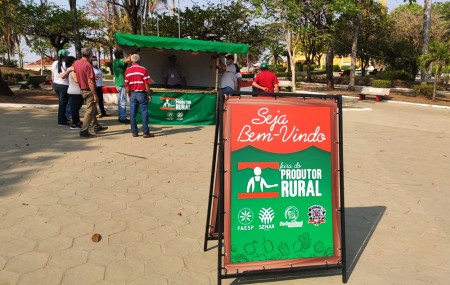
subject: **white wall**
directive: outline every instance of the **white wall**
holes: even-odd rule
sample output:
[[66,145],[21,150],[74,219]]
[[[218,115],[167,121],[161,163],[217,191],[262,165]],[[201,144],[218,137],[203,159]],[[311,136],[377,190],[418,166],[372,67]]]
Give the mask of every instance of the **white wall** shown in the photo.
[[[141,58],[141,65],[146,67],[153,81],[158,84],[164,84],[163,75],[164,68],[169,64],[168,56],[172,55],[176,55],[177,59],[177,63],[181,68],[186,78],[187,84],[188,86],[215,87],[215,74],[216,70],[215,65],[215,60],[211,57],[215,54],[209,53],[197,53],[189,51],[165,50],[160,50],[144,48],[141,48],[139,54]],[[136,47],[121,46],[120,48],[124,50],[125,56],[136,50]]]

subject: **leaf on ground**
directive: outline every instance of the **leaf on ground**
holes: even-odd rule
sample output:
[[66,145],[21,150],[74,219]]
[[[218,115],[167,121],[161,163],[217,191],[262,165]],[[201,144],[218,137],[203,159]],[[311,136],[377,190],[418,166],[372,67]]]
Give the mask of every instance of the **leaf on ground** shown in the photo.
[[26,206],[30,205],[27,203],[22,203],[22,205]]
[[92,241],[96,243],[100,242],[102,238],[103,237],[99,234],[93,234],[91,238]]
[[185,144],[193,144],[193,142],[187,141],[186,140]]
[[182,216],[182,213],[180,212],[177,213],[178,216]]

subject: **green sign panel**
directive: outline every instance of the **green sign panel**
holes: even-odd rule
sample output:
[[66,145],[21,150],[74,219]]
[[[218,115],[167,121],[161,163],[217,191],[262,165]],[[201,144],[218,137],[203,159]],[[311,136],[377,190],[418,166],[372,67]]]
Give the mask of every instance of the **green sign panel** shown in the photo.
[[[210,125],[215,123],[216,93],[194,93],[172,92],[152,92],[152,102],[149,103],[148,113],[149,113],[149,124],[176,125]],[[137,116],[137,122],[141,124],[142,120],[139,109]]]
[[231,104],[228,110],[231,116],[229,130],[231,131],[230,152],[231,187],[229,193],[230,208],[228,218],[230,234],[230,263],[236,263],[308,258],[321,258],[335,256],[335,248],[333,234],[334,213],[333,206],[333,180],[332,155],[333,142],[330,106],[248,105]]

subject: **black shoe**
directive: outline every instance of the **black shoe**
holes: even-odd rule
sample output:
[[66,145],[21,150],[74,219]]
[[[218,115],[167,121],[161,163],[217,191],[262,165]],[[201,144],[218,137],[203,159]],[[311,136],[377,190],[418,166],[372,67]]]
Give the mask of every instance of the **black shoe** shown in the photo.
[[143,134],[143,138],[151,138],[155,136],[154,134],[150,133],[145,133],[147,134]]
[[68,123],[61,123],[63,124],[58,124],[58,127],[67,127],[71,125]]
[[94,127],[94,132],[96,133],[107,130],[108,128],[109,127],[98,125]]
[[80,130],[82,127],[80,123],[76,124],[72,124],[70,127],[71,130]]
[[80,132],[80,138],[95,138],[96,136],[86,131],[84,132]]
[[132,133],[133,138],[134,137],[138,137],[138,133]]
[[110,117],[111,115],[112,114],[104,113],[101,115],[104,117]]
[[119,119],[119,122],[123,124],[129,124],[130,122],[130,120],[126,119]]

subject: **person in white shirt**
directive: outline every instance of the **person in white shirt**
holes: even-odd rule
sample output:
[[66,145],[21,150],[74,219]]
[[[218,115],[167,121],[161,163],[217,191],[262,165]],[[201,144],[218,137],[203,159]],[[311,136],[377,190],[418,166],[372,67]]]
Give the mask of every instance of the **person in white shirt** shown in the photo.
[[242,74],[240,73],[240,69],[238,65],[236,64],[234,64],[236,69],[235,78],[236,79],[235,82],[235,90],[240,91],[242,82]]
[[98,115],[99,118],[112,116],[110,114],[106,113],[106,111],[104,107],[104,98],[102,89],[104,85],[103,82],[103,73],[100,67],[100,65],[96,57],[93,57],[92,62],[93,67],[95,76],[96,78],[96,91],[98,98],[98,105],[100,109],[100,115]]
[[69,56],[65,58],[66,68],[70,72],[67,77],[69,84],[67,92],[72,103],[71,105],[72,117],[72,123],[69,129],[76,130],[80,130],[82,126],[82,122],[80,121],[80,117],[79,112],[84,101],[81,95],[81,90],[79,85],[77,81],[76,82],[76,77],[73,71],[73,65],[76,60],[74,56]]
[[222,59],[219,59],[219,71],[222,75],[220,82],[219,88],[226,91],[234,91],[236,78],[235,73],[236,75],[236,68],[234,64],[234,56],[230,54],[229,54],[225,56],[226,62],[225,64]]
[[169,61],[169,65],[165,68],[164,73],[164,77],[165,87],[170,89],[186,87],[187,86],[186,79],[180,67],[177,63],[177,59],[175,55],[172,55],[168,57]]

